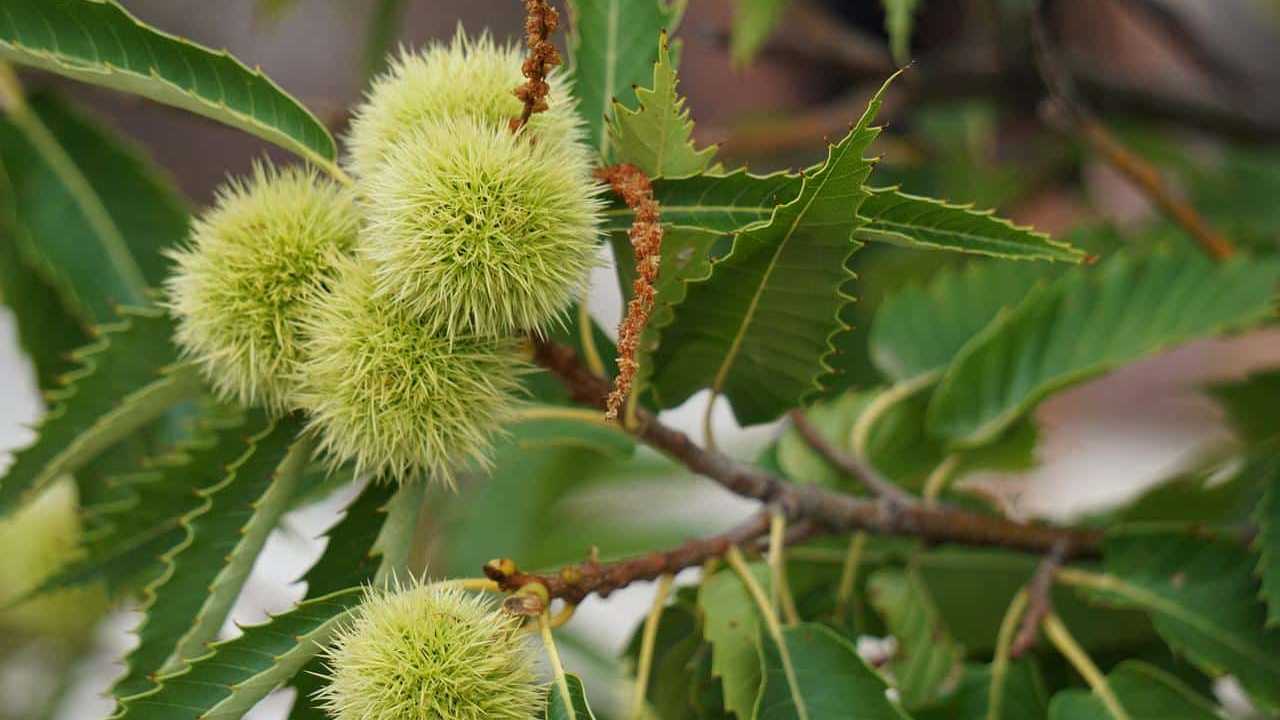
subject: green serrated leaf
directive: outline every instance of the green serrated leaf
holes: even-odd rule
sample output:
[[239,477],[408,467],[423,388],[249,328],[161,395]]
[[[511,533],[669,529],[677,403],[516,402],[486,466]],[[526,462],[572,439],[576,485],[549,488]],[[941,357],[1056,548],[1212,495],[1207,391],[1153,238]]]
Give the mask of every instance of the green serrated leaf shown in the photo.
[[1244,329],[1273,316],[1275,287],[1280,278],[1280,262],[1242,258],[1217,265],[1189,250],[1136,256],[1120,253],[1095,268],[1080,268],[1030,296],[1015,310],[997,319],[968,343],[948,369],[929,409],[929,429],[955,446],[975,446],[990,442],[1051,393],[1120,365],[1190,340]]
[[730,399],[735,414],[742,423],[766,422],[820,389],[819,378],[828,372],[833,337],[847,329],[838,315],[851,298],[843,288],[853,278],[845,263],[858,246],[851,237],[858,224],[857,209],[866,192],[862,186],[873,165],[861,155],[879,131],[870,125],[882,101],[883,88],[871,101],[862,119],[840,143],[830,148],[827,163],[804,179],[800,193],[792,202],[776,208],[769,222],[753,225],[735,235],[730,253],[712,264],[709,276],[688,283],[686,300],[675,308],[675,321],[665,330],[654,358],[654,383],[661,408],[677,405],[705,386]]
[[1106,678],[1107,684],[1127,715],[1124,719],[1117,717],[1097,695],[1081,689],[1069,689],[1055,694],[1049,708],[1049,720],[1216,720],[1221,716],[1213,705],[1175,677],[1146,663],[1130,660],[1119,664]]
[[[721,234],[728,234],[757,222],[767,222],[775,208],[792,201],[798,196],[804,179],[800,175],[782,172],[763,176],[751,175],[744,167],[726,174],[711,173],[676,179],[657,178],[653,183],[655,199],[660,203],[664,224],[701,228]],[[605,213],[605,226],[611,232],[625,232],[631,225],[633,214],[621,201],[617,201]]]
[[223,122],[282,146],[323,167],[336,168],[336,145],[322,123],[257,69],[251,70],[225,51],[213,51],[140,23],[114,0],[7,0],[0,21],[0,57],[86,82],[136,94]]
[[976,261],[959,268],[941,270],[924,286],[911,284],[886,297],[876,314],[870,328],[870,354],[878,369],[897,384],[909,383],[945,369],[965,345],[1003,310],[1018,305],[1038,282],[1049,276],[1043,265]]
[[166,315],[153,309],[119,308],[120,321],[100,328],[100,340],[74,354],[80,369],[68,376],[64,388],[50,394],[51,409],[40,422],[36,442],[18,453],[0,485],[0,518],[13,511],[28,495],[58,476],[75,472],[106,449],[179,404],[200,394],[202,386],[195,369],[185,366],[169,367],[177,356],[170,340],[171,323]]
[[587,700],[585,689],[580,678],[570,672],[565,678],[572,706],[572,711],[567,705],[559,688],[553,683],[547,690],[548,700],[544,715],[545,720],[595,720],[595,716]]
[[[863,223],[854,231],[855,240],[923,249],[934,249],[1019,260],[1042,260],[1080,263],[1086,255],[1072,246],[972,207],[903,193],[894,188],[866,188],[871,193],[856,210]],[[769,219],[775,208],[797,197],[804,177],[783,172],[759,177],[742,169],[728,174],[713,173],[677,179],[660,179],[654,182],[655,197],[661,205],[664,224],[695,227],[726,234]],[[617,201],[606,213],[606,227],[612,232],[624,232],[630,223],[631,212]]]
[[192,661],[188,667],[176,673],[158,677],[159,687],[145,694],[131,698],[113,715],[113,720],[237,720],[280,684],[287,681],[320,652],[349,611],[361,603],[365,589],[357,587],[303,602],[265,624],[244,628],[243,634],[232,640],[214,645],[209,653]]
[[1274,462],[1269,464],[1271,477],[1262,501],[1258,505],[1256,512],[1258,531],[1256,542],[1258,557],[1256,572],[1261,582],[1261,594],[1268,611],[1266,623],[1268,627],[1280,627],[1280,463]]
[[67,309],[61,294],[18,250],[18,243],[25,241],[22,228],[15,223],[12,211],[14,203],[6,175],[0,162],[0,299],[14,315],[19,343],[34,365],[38,387],[45,391],[54,390],[58,385],[58,379],[75,369],[69,356],[75,349],[90,343],[90,338],[81,319]]
[[900,66],[904,66],[910,62],[910,45],[914,22],[914,18],[921,0],[881,0],[885,15],[885,27],[890,40],[890,47],[895,62]]
[[898,642],[898,650],[892,663],[894,682],[900,693],[902,705],[910,709],[927,705],[940,699],[954,690],[960,681],[963,671],[964,649],[953,640],[928,593],[928,588],[915,570],[886,570],[878,571],[869,578],[868,593],[870,601],[884,619],[889,630]]
[[140,641],[126,659],[126,673],[112,689],[117,701],[152,689],[155,674],[180,669],[188,659],[205,653],[207,644],[218,633],[269,533],[273,529],[294,490],[310,447],[305,443],[300,453],[288,455],[302,423],[296,418],[277,423],[255,418],[261,425],[244,427],[255,434],[243,441],[243,431],[222,436],[241,453],[212,485],[195,489],[201,502],[178,519],[184,538],[159,558],[165,569],[144,589],[142,608],[145,614],[136,631]]
[[141,641],[133,656],[153,644],[171,651],[156,650],[151,662],[137,668],[130,662],[130,675],[117,684],[116,697],[127,697],[152,687],[138,676],[159,670],[166,673],[181,668],[188,659],[203,654],[222,626],[266,540],[293,496],[312,445],[308,442],[294,443],[301,426],[296,417],[272,424],[247,442],[249,451],[228,468],[225,480],[198,492],[206,501],[182,519],[188,536],[164,557],[169,570],[147,589],[147,597],[153,600],[139,632]]
[[732,61],[738,65],[744,65],[752,61],[780,20],[790,0],[736,0],[733,17],[730,49]]
[[934,199],[907,194],[895,188],[872,189],[870,195],[859,208],[859,213],[866,221],[860,232],[859,239],[869,240],[874,239],[910,247],[947,250],[1017,260],[1043,260],[1079,263],[1085,261],[1085,253],[1067,243],[1055,241],[1047,235],[998,217],[991,211],[977,211],[970,205],[957,205]]
[[693,123],[683,97],[677,94],[677,72],[672,62],[667,33],[660,33],[658,58],[653,68],[652,88],[637,87],[635,91],[639,107],[635,111],[615,101],[610,131],[613,138],[615,162],[635,164],[651,178],[688,176],[703,172],[714,159],[715,147],[696,150],[692,138]]
[[[753,716],[756,720],[819,720],[827,718],[846,718],[850,720],[907,720],[908,716],[887,698],[888,687],[883,678],[858,655],[853,645],[827,627],[811,622],[781,629],[786,647],[785,655],[767,633],[761,633],[760,656],[763,680]],[[786,667],[789,658],[790,673]]]
[[926,429],[927,412],[937,384],[937,373],[931,373],[886,389],[873,397],[851,431],[853,450],[889,478],[912,490],[923,490],[934,472],[943,473],[935,490],[941,491],[949,484],[965,474],[979,470],[994,470],[1006,472],[1022,471],[1035,467],[1038,431],[1032,418],[1024,418],[1009,428],[999,437],[980,447],[950,450]]
[[[724,708],[739,718],[752,718],[761,683],[762,674],[757,647],[758,639],[762,626],[754,603],[740,579],[733,572],[721,571],[704,580],[698,594],[698,606],[703,615],[705,639],[712,645],[712,675],[721,679],[724,696]],[[769,570],[763,564],[753,564],[752,572],[764,587],[768,587]]]
[[[144,470],[108,478],[106,492],[82,508],[87,530],[83,540],[85,551],[83,559],[69,565],[45,583],[44,590],[103,581],[114,598],[140,582],[145,584],[157,582],[167,570],[164,555],[188,539],[184,519],[205,504],[205,498],[200,491],[213,487],[227,478],[227,469],[245,454],[244,430],[247,424],[255,430],[266,423],[259,413],[251,421],[236,412],[201,420],[193,437],[168,454],[148,461]],[[208,592],[207,583],[198,593],[201,597]]]
[[1031,660],[1019,660],[1009,665],[1000,690],[1000,709],[998,714],[991,714],[991,705],[993,674],[990,665],[966,667],[959,685],[951,696],[936,706],[913,711],[914,720],[1043,720],[1047,717],[1049,700],[1047,696],[1044,682],[1036,665]]
[[570,0],[569,5],[573,21],[568,43],[571,69],[579,111],[586,120],[589,140],[605,160],[613,157],[612,139],[607,130],[609,114],[615,99],[630,108],[636,104],[635,87],[648,80],[657,59],[657,48],[652,41],[663,30],[674,33],[684,10],[687,0]]
[[1253,559],[1237,541],[1187,533],[1150,529],[1118,532],[1108,537],[1104,549],[1106,575],[1069,574],[1061,579],[1081,589],[1089,599],[1104,604],[1141,609],[1149,613],[1156,630],[1171,647],[1211,677],[1232,673],[1259,706],[1270,713],[1280,709],[1280,628],[1265,628],[1266,609],[1257,598]]
[[[302,579],[307,585],[307,599],[320,598],[345,588],[371,584],[381,564],[376,548],[396,486],[391,484],[369,483],[345,509],[340,519],[326,534],[327,544],[324,552]],[[325,720],[329,715],[315,704],[314,696],[323,686],[324,662],[316,655],[294,677],[290,685],[295,689],[297,696],[289,716],[290,720]]]

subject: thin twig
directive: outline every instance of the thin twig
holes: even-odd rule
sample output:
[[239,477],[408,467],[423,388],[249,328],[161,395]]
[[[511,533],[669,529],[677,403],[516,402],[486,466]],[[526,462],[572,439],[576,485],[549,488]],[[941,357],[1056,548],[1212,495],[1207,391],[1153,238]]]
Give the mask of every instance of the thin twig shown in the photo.
[[512,560],[492,560],[483,570],[503,591],[514,592],[532,584],[542,584],[551,599],[559,598],[575,604],[593,594],[606,597],[612,592],[638,581],[655,579],[665,575],[673,575],[684,569],[699,566],[710,558],[722,557],[732,546],[750,543],[769,532],[770,518],[768,513],[760,513],[745,523],[719,535],[690,541],[672,550],[652,553],[612,563],[602,563],[593,559],[563,568],[556,573],[538,574],[521,572]]
[[548,110],[547,97],[551,89],[546,79],[553,68],[562,62],[559,52],[549,40],[549,36],[558,28],[560,14],[545,0],[524,0],[526,15],[525,31],[530,52],[522,67],[522,73],[527,80],[515,89],[514,93],[523,104],[521,116],[512,119],[510,125],[512,132],[516,132],[526,125],[533,114]]
[[[933,508],[898,503],[881,499],[869,500],[813,484],[792,483],[758,466],[741,463],[723,454],[697,445],[684,433],[665,425],[649,411],[638,409],[636,425],[626,430],[643,442],[737,495],[779,507],[791,521],[807,520],[815,524],[811,532],[839,533],[862,530],[879,534],[913,536],[930,542],[996,547],[1045,555],[1060,541],[1068,542],[1067,559],[1100,556],[1102,533],[1094,529],[1059,528],[1019,522],[942,506]],[[604,408],[611,388],[608,382],[584,369],[574,350],[544,338],[533,338],[535,361],[558,377],[576,402],[600,408]]]
[[1189,202],[1169,187],[1159,170],[1146,160],[1126,147],[1078,100],[1070,73],[1060,61],[1045,25],[1042,8],[1037,8],[1033,14],[1032,27],[1037,65],[1050,97],[1045,114],[1049,122],[1065,132],[1073,130],[1104,160],[1141,190],[1168,218],[1180,226],[1215,260],[1226,260],[1235,254],[1236,247],[1212,226]]
[[638,368],[637,357],[640,339],[653,308],[656,294],[655,286],[660,266],[662,241],[664,233],[659,205],[654,196],[651,182],[642,170],[631,164],[621,164],[600,168],[596,176],[606,182],[634,213],[634,219],[628,234],[633,248],[636,272],[631,299],[619,327],[618,354],[618,374],[606,404],[606,418],[617,421],[624,402],[629,398],[633,381]]
[[1051,594],[1054,576],[1062,563],[1066,548],[1064,544],[1059,544],[1053,548],[1040,564],[1036,573],[1028,584],[1027,589],[1028,604],[1026,612],[1022,619],[1019,631],[1010,648],[1010,656],[1017,659],[1035,646],[1042,621],[1053,611]]
[[841,451],[826,439],[800,409],[791,411],[790,416],[794,426],[808,445],[817,452],[831,465],[860,481],[873,495],[904,504],[916,502],[912,496],[879,473],[874,467],[858,458]]

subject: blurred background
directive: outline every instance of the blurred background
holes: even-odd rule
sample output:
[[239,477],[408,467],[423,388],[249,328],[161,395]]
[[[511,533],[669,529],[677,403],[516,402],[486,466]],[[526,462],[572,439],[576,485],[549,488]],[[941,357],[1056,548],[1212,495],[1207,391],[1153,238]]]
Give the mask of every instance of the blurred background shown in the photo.
[[[1280,3],[1275,0],[1066,0],[1045,3],[1045,25],[1084,102],[1126,143],[1160,168],[1173,185],[1243,248],[1280,242]],[[1089,245],[1098,234],[1138,237],[1176,233],[1127,181],[1046,120],[1044,89],[1030,39],[1031,0],[919,0],[907,74],[891,90],[881,118],[888,128],[874,149],[884,158],[871,181],[993,209],[1024,224]],[[894,67],[879,0],[793,0],[752,64],[744,68],[732,58],[733,0],[691,0],[678,34],[683,43],[680,76],[702,142],[719,144],[722,161],[760,171],[802,167],[825,156],[825,139],[841,136]],[[1187,346],[1058,396],[1041,410],[1040,467],[1028,475],[975,477],[1021,517],[1065,518],[1131,495],[1230,439],[1216,408],[1199,392],[1202,385],[1280,361],[1280,333],[1266,331],[1228,341]],[[366,82],[366,41],[375,3],[358,0],[121,0],[145,22],[256,64],[340,133]],[[670,544],[720,528],[750,509],[704,483],[682,478],[656,458],[626,481],[591,487],[559,500],[545,527],[526,530],[534,536],[565,535],[528,553],[531,566],[579,558],[590,549],[593,528],[627,526],[615,552]],[[275,150],[244,134],[156,104],[31,73],[23,76],[32,92],[57,92],[135,142],[174,178],[195,210],[207,205],[217,185]],[[93,660],[64,671],[56,649],[36,643],[0,644],[0,717],[31,717],[56,685],[70,688],[49,717],[76,720],[105,717],[112,705],[103,699],[137,618],[124,611],[103,624],[91,640]],[[293,513],[272,539],[232,620],[245,624],[289,606],[303,591],[291,582],[321,550],[315,539],[347,498],[339,495]],[[648,603],[649,587],[633,587],[606,600],[591,598],[574,621],[569,668],[606,682],[619,652]],[[459,25],[515,39],[523,16],[517,0],[402,0],[397,41],[411,47],[451,36]],[[883,294],[958,259],[880,245],[858,255],[859,299],[847,366],[877,382],[865,358],[866,325]],[[0,315],[0,448],[21,447],[42,407],[34,373],[19,349],[7,308]],[[500,528],[492,534],[431,533],[421,557],[433,573],[474,573],[479,561],[525,548]],[[750,458],[776,427],[736,428],[726,408],[716,408],[717,437],[734,453]],[[605,328],[615,328],[620,307],[615,278],[607,267],[595,277],[590,308]],[[705,398],[695,397],[671,416],[696,434]],[[285,694],[270,698],[253,713],[258,720],[285,717],[290,700]],[[452,512],[439,526],[478,527],[464,512]],[[477,539],[475,546],[439,548],[442,536]],[[627,511],[641,496],[651,510],[640,520]],[[480,478],[455,502],[486,489]]]

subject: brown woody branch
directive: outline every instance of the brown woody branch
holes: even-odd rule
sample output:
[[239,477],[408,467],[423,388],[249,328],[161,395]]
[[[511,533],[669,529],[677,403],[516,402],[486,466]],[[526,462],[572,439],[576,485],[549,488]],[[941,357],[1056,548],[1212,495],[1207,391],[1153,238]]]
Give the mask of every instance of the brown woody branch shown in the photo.
[[1177,224],[1195,240],[1209,256],[1216,260],[1226,260],[1236,253],[1234,245],[1211,225],[1187,200],[1171,189],[1159,170],[1141,156],[1130,150],[1078,100],[1070,74],[1060,61],[1045,25],[1042,11],[1038,9],[1033,15],[1033,39],[1036,49],[1037,65],[1050,98],[1046,108],[1046,120],[1064,132],[1077,134],[1094,152],[1137,187],[1171,220]]
[[652,553],[612,563],[601,563],[593,558],[581,563],[567,566],[554,573],[534,574],[520,571],[510,559],[493,560],[484,567],[485,576],[497,583],[503,591],[516,592],[532,584],[539,584],[546,588],[550,600],[558,598],[575,605],[593,593],[606,598],[611,592],[638,581],[649,580],[701,565],[709,559],[722,556],[732,547],[752,543],[768,533],[770,526],[769,513],[759,513],[746,522],[720,535],[690,541],[672,550]]
[[[859,498],[812,484],[794,484],[756,466],[740,463],[716,451],[700,447],[684,433],[665,425],[649,411],[638,409],[636,426],[628,429],[638,439],[738,495],[778,507],[792,523],[812,522],[812,532],[840,533],[860,530],[880,534],[916,537],[932,543],[996,547],[1044,555],[1061,545],[1064,560],[1099,556],[1103,534],[1097,530],[1061,528],[1018,522],[946,507],[925,507],[882,499]],[[535,361],[558,377],[576,402],[604,409],[610,390],[609,383],[583,367],[573,349],[542,338],[533,338]]]
[[514,93],[523,104],[522,114],[510,122],[512,132],[518,131],[527,124],[532,115],[548,109],[547,99],[551,88],[546,79],[551,70],[562,62],[559,52],[549,40],[550,35],[558,28],[560,14],[545,0],[524,0],[526,15],[525,27],[529,54],[522,66],[522,73],[527,81],[515,89]]
[[790,414],[794,426],[808,445],[822,456],[828,463],[860,481],[874,495],[906,505],[914,502],[914,498],[902,489],[885,478],[873,467],[859,459],[844,453],[831,444],[808,420],[804,413],[797,409]]
[[1054,576],[1063,563],[1065,548],[1060,545],[1054,547],[1042,561],[1027,587],[1028,599],[1027,609],[1022,619],[1018,633],[1010,647],[1010,657],[1017,658],[1034,648],[1038,637],[1040,625],[1052,611],[1052,601],[1051,594]]

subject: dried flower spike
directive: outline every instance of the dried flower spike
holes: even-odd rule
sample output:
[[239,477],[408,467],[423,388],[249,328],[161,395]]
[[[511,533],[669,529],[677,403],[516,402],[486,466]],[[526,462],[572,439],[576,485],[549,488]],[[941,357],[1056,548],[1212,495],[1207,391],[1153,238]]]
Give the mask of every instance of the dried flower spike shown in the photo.
[[[358,177],[369,176],[403,136],[427,124],[450,118],[470,117],[506,130],[511,119],[522,114],[523,103],[511,90],[521,81],[522,51],[516,44],[498,44],[487,34],[470,40],[460,28],[450,45],[433,44],[418,52],[404,52],[374,83],[364,103],[356,109],[347,140],[351,168]],[[540,142],[555,144],[581,136],[580,121],[563,75],[553,72],[545,79],[552,94],[546,110],[532,119],[527,130]]]
[[326,654],[330,683],[317,694],[324,708],[334,720],[399,720],[410,718],[461,720],[530,720],[541,717],[545,693],[536,682],[533,655],[518,631],[518,619],[492,608],[485,599],[445,585],[416,585],[404,590],[371,591],[349,626],[341,630]]
[[462,118],[428,125],[408,133],[379,169],[365,181],[366,230],[361,235],[360,251],[373,263],[377,296],[401,306],[435,330],[451,338],[469,334],[500,335],[540,329],[557,320],[584,288],[589,269],[597,260],[602,187],[591,177],[589,153],[583,144],[531,143],[501,127]]
[[299,406],[310,414],[312,428],[334,464],[353,460],[358,472],[406,482],[425,474],[451,484],[454,468],[470,460],[486,463],[491,439],[518,405],[519,377],[524,369],[513,340],[460,336],[447,340],[395,305],[374,296],[371,271],[365,262],[344,261],[340,277],[330,292],[316,293],[300,321],[306,344],[305,361],[298,366],[296,395]]
[[355,245],[358,228],[358,212],[351,193],[301,166],[277,170],[266,164],[257,164],[249,180],[232,180],[220,190],[215,207],[194,223],[189,246],[170,253],[177,266],[167,285],[169,306],[178,318],[176,339],[187,357],[197,362],[221,396],[249,404],[261,404],[278,411],[290,407],[291,373],[300,356],[296,321],[305,299],[332,279],[336,260]]

